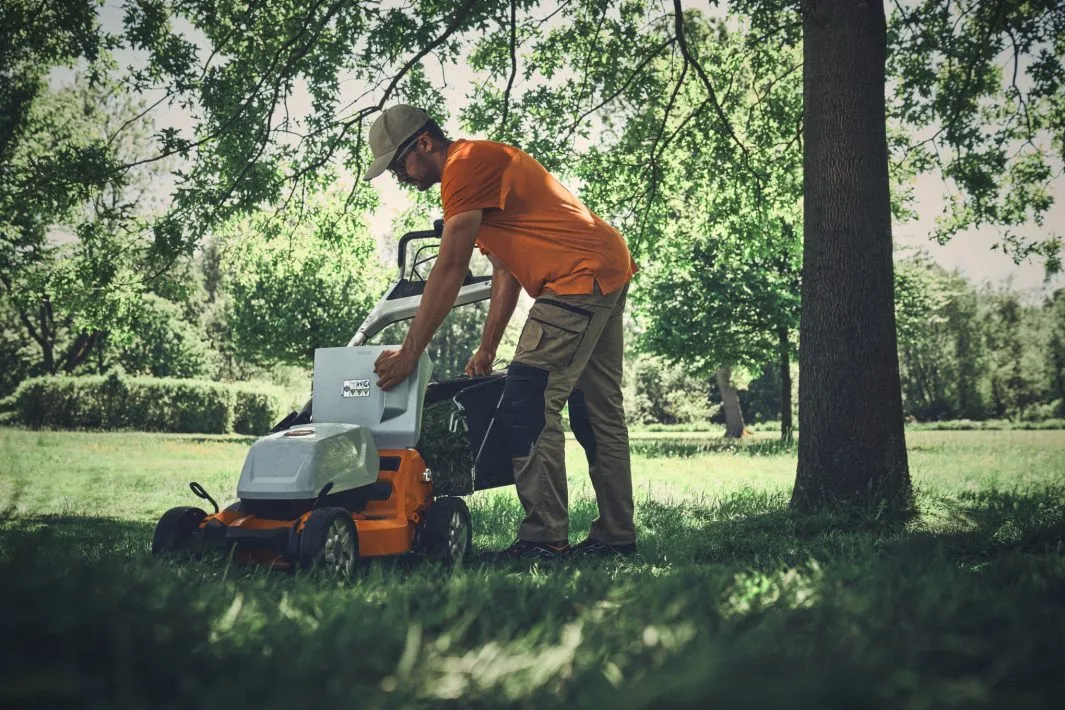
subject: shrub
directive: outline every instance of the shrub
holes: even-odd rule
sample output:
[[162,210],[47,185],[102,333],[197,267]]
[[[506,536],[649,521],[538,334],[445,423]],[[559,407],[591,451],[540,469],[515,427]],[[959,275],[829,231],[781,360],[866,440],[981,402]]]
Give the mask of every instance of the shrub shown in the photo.
[[1022,422],[1043,422],[1049,420],[1054,419],[1059,408],[1060,403],[1056,401],[1054,402],[1035,404],[1025,409],[1021,414],[1019,418]]
[[281,417],[282,405],[280,395],[271,389],[248,385],[234,386],[235,400],[233,423],[233,430],[238,433],[245,434],[263,434],[270,430],[278,421]]
[[39,377],[23,381],[15,393],[3,401],[3,408],[10,411],[9,421],[29,426],[74,429],[129,429],[191,433],[238,433],[260,434],[269,430],[279,417],[281,408],[280,397],[273,391],[246,385],[228,385],[202,380],[154,378],[131,378],[118,371],[105,376],[69,377]]

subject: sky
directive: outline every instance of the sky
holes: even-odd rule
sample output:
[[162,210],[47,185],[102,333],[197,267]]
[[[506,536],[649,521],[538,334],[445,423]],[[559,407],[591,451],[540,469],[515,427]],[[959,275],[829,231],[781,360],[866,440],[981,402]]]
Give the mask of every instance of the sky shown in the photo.
[[[991,247],[998,239],[998,229],[991,227],[969,230],[958,235],[946,245],[939,245],[929,239],[936,215],[943,212],[945,185],[936,175],[924,175],[917,180],[916,191],[918,220],[893,224],[893,234],[897,246],[907,249],[924,248],[940,264],[949,269],[956,269],[974,282],[1002,283],[1009,279],[1013,288],[1035,296],[1065,286],[1065,276],[1059,274],[1047,283],[1041,263],[1032,261],[1016,264],[1000,251],[992,251]],[[374,181],[381,195],[381,206],[370,219],[372,232],[382,235],[390,231],[394,218],[410,205],[409,194],[387,176]],[[476,79],[465,65],[447,69],[449,88],[445,96],[451,102],[453,116]],[[1050,185],[1056,202],[1046,220],[1046,228],[1060,233],[1065,232],[1065,178],[1060,176]],[[154,117],[157,129],[169,125],[188,130],[192,124],[187,113],[171,109],[157,112]],[[108,0],[101,11],[101,20],[106,30],[115,31],[121,28],[122,9],[119,2]],[[69,81],[73,73],[62,69],[53,75],[53,85],[60,85]],[[308,105],[307,99],[296,94],[289,102],[294,115],[300,113],[300,105]],[[446,126],[452,137],[482,138],[487,136],[464,135],[453,122]],[[138,63],[138,56],[125,52],[119,59],[122,64]],[[1033,225],[1026,233],[1037,237],[1044,231]],[[361,88],[350,86],[353,96],[362,92]]]

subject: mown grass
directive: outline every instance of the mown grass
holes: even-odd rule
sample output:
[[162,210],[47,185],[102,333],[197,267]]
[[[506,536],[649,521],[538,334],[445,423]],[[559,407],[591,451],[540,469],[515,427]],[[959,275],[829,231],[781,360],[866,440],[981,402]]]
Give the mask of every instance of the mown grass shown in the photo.
[[[828,514],[798,518],[786,507],[795,465],[795,450],[724,446],[681,457],[653,449],[634,456],[641,555],[635,561],[569,562],[538,567],[472,565],[452,572],[409,559],[368,564],[355,584],[341,588],[315,578],[231,565],[227,560],[177,561],[151,559],[147,551],[154,520],[166,507],[194,502],[185,484],[194,477],[223,498],[232,491],[248,441],[229,437],[0,431],[0,707],[178,708],[206,704],[245,707],[618,707],[1057,707],[1065,684],[1065,432],[909,432],[908,437],[921,514],[916,520]],[[474,495],[475,545],[482,548],[509,543],[520,515],[512,491]],[[579,449],[570,450],[572,539],[580,539],[594,512]]]

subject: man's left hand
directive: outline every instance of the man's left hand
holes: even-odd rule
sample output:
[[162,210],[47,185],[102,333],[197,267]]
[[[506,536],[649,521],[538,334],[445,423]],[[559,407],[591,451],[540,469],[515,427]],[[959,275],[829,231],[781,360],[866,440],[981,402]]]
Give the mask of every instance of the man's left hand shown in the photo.
[[386,391],[391,389],[403,381],[415,368],[417,364],[417,358],[411,357],[407,351],[401,350],[390,350],[382,352],[375,362],[374,371],[378,376],[377,386]]

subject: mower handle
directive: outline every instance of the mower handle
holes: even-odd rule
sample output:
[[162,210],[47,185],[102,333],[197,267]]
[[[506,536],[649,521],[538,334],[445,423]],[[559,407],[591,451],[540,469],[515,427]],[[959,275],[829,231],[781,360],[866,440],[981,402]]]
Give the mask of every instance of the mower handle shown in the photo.
[[399,275],[401,279],[404,278],[406,259],[407,245],[412,241],[428,239],[437,239],[442,236],[443,228],[443,219],[434,220],[432,231],[427,230],[411,232],[405,234],[400,238],[398,246],[398,257]]

